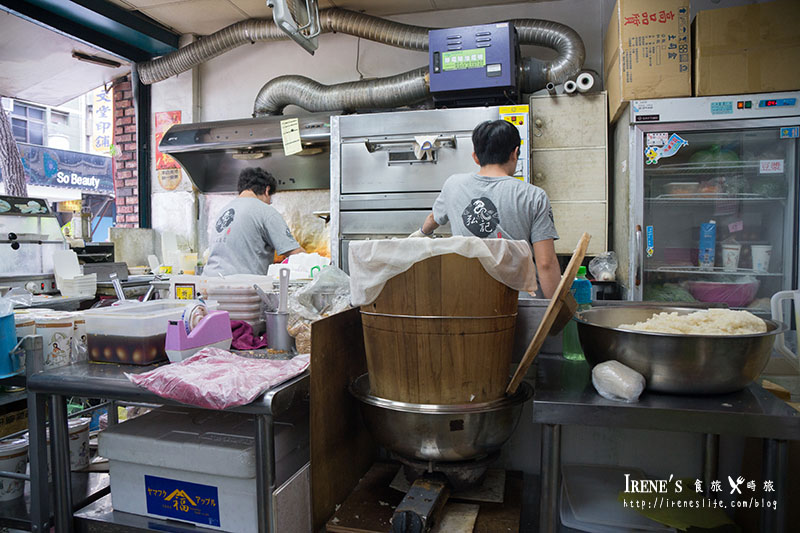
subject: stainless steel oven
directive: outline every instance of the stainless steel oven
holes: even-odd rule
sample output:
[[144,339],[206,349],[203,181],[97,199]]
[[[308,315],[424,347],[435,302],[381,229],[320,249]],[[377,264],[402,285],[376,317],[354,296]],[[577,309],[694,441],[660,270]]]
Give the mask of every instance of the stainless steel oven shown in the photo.
[[[333,263],[347,271],[347,248],[352,240],[386,238],[403,238],[418,229],[431,209],[444,181],[452,174],[477,170],[472,155],[471,133],[476,125],[486,120],[494,120],[500,117],[500,107],[445,109],[335,116],[331,117],[331,249]],[[437,229],[437,234],[450,235],[449,224]],[[426,142],[431,144],[427,154],[420,153]]]

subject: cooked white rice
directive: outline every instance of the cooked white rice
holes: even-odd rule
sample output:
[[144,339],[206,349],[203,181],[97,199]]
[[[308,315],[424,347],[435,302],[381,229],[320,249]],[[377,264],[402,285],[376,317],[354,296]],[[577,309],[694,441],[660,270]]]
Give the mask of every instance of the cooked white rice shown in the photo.
[[662,333],[704,335],[743,335],[767,332],[766,322],[747,311],[738,311],[726,309],[709,309],[681,315],[676,312],[665,312],[654,315],[646,321],[633,324],[626,324],[618,327],[630,330]]

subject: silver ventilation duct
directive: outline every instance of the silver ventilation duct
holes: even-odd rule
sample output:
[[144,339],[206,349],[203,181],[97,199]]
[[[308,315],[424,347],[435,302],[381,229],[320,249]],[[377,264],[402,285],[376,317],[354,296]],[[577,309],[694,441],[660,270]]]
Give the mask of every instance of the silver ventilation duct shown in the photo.
[[263,86],[255,100],[253,116],[260,116],[281,113],[286,106],[292,104],[297,105],[309,111],[327,111],[339,109],[350,112],[360,109],[397,107],[425,100],[429,95],[428,67],[422,67],[401,74],[389,77],[343,83],[327,86],[303,76],[292,75],[275,78]]
[[[247,43],[289,39],[271,20],[252,19],[236,23],[160,58],[137,64],[137,70],[142,83],[151,84],[188,70],[227,51]],[[555,22],[533,19],[518,19],[512,21],[518,32],[520,44],[529,44],[549,47],[559,51],[557,59],[546,61],[528,60],[523,67],[525,77],[521,88],[527,92],[543,87],[547,82],[560,83],[579,72],[584,62],[585,48],[579,35],[569,27]],[[322,32],[339,32],[401,48],[420,51],[428,50],[428,32],[430,28],[399,23],[376,17],[337,8],[320,11]]]

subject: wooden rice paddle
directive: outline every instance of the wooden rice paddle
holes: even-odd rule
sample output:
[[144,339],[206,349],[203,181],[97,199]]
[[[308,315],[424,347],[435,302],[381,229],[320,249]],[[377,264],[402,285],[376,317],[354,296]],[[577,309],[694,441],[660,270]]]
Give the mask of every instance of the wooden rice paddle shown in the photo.
[[506,390],[507,395],[514,394],[533,361],[538,354],[548,334],[557,332],[565,326],[572,317],[577,305],[569,290],[585,255],[591,236],[585,232],[581,237],[568,265],[547,308],[542,320]]

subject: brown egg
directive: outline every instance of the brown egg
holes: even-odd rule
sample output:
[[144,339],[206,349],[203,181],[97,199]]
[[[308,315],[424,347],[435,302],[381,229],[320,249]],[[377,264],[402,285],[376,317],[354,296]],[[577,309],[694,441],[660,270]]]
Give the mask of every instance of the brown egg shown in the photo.
[[132,356],[132,362],[135,364],[143,364],[144,362],[144,350],[141,348],[136,348],[133,353]]
[[93,347],[91,351],[91,356],[93,360],[99,360],[101,355],[100,349],[96,347]]
[[157,358],[159,354],[159,350],[157,347],[153,346],[149,348],[148,353],[148,361],[152,361]]
[[117,361],[122,362],[124,362],[123,363],[128,361],[128,352],[126,348],[122,347],[118,347],[116,350]]
[[108,346],[103,349],[103,355],[105,360],[109,361],[113,360],[114,352],[113,348],[109,346]]

